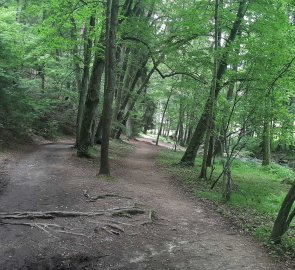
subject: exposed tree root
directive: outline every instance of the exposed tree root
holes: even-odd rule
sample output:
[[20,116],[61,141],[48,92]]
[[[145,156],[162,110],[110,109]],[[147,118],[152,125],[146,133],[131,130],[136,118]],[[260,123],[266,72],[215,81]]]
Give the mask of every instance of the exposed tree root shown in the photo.
[[[97,232],[99,228],[100,229],[109,230],[110,233],[112,229],[116,231],[111,233],[118,234],[120,234],[122,232],[124,233],[125,232],[124,228],[121,227],[121,226],[114,224],[107,223],[103,222],[90,222],[95,224],[99,225],[98,224],[100,225],[93,230],[96,232]],[[113,222],[112,220],[111,222]]]
[[121,235],[120,234],[125,232],[125,230],[121,227],[117,225],[108,224],[104,224],[106,225],[100,226],[94,229],[95,232],[98,232],[98,229],[101,229],[107,232],[108,233],[117,235]]
[[149,219],[149,220],[142,223],[139,225],[144,225],[142,226],[153,224],[158,225],[167,226],[166,224],[160,223],[157,221],[164,220],[168,221],[168,220],[163,218],[159,218],[156,212],[157,211],[151,210],[150,209],[148,217]]
[[149,219],[153,222],[159,219],[155,211],[154,210],[150,210],[149,213]]
[[[112,230],[105,226],[101,227],[98,227],[101,229],[105,231],[110,234],[120,235],[121,234],[117,231]],[[96,231],[98,231],[97,228]]]
[[54,232],[61,233],[70,234],[80,236],[86,236],[85,234],[72,232],[71,230],[57,224],[39,223],[34,223],[18,222],[14,222],[0,221],[0,224],[3,225],[11,225],[26,226],[39,229],[48,234],[51,235],[51,233],[49,230],[49,229],[53,229]]
[[37,228],[42,230],[47,233],[49,233],[50,232],[46,229],[52,228],[56,228],[64,230],[66,228],[64,227],[56,224],[38,223],[30,223],[18,222],[14,222],[0,221],[0,224],[3,225],[13,225],[28,226],[33,228]]
[[138,208],[131,208],[129,209],[124,209],[116,211],[115,210],[112,214],[112,216],[118,216],[131,218],[134,215],[144,214],[145,212],[145,210]]
[[106,219],[103,221],[105,221],[117,224],[128,226],[136,226],[136,225],[128,223],[118,221],[110,219]]
[[114,198],[118,198],[131,199],[133,198],[118,195],[116,194],[105,194],[93,196],[90,196],[90,195],[87,190],[84,190],[83,193],[84,196],[90,200],[87,201],[92,202],[94,202],[100,199],[104,199],[109,197]]
[[108,215],[117,216],[128,216],[140,214],[144,214],[145,210],[134,207],[130,208],[117,208],[95,211],[97,212],[86,212],[64,211],[57,211],[35,212],[24,212],[4,213],[0,213],[0,219],[53,219],[57,217],[79,217],[84,216],[91,217],[105,215],[110,214]]
[[55,232],[69,234],[77,236],[79,236],[88,237],[86,235],[81,233],[77,233],[67,230],[55,230]]

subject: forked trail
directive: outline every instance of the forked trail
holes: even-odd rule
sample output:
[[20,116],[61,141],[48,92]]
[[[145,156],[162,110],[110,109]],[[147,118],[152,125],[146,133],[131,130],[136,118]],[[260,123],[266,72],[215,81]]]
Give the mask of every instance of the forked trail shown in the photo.
[[[53,144],[42,146],[36,151],[26,155],[16,164],[10,164],[7,172],[9,183],[0,196],[0,210],[3,223],[0,227],[0,269],[151,269],[156,270],[164,269],[237,270],[280,269],[268,257],[263,249],[247,237],[239,235],[229,228],[219,215],[209,209],[202,203],[186,194],[178,187],[173,184],[169,176],[156,167],[155,162],[157,148],[145,142],[131,142],[136,147],[133,152],[113,165],[113,180],[97,179],[96,174],[98,167],[93,162],[76,158],[70,144]],[[22,212],[22,216],[14,212]]]

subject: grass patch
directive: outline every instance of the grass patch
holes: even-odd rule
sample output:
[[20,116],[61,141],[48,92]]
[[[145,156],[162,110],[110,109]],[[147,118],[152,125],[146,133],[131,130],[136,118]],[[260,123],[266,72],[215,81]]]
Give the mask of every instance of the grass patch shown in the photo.
[[[229,203],[224,203],[222,199],[222,181],[216,185],[214,189],[210,190],[211,184],[218,176],[222,170],[221,164],[217,159],[211,182],[202,180],[198,178],[200,172],[202,157],[198,156],[196,160],[195,168],[186,168],[179,166],[175,166],[180,160],[183,154],[182,152],[176,152],[169,150],[162,150],[157,157],[157,162],[163,166],[191,191],[197,197],[213,201],[221,212],[227,217],[233,220],[239,228],[249,232],[267,245],[269,245],[269,238],[274,221],[284,198],[290,187],[290,184],[284,180],[289,179],[295,179],[295,173],[290,169],[274,164],[264,167],[255,162],[237,160],[233,162],[232,169],[232,175],[234,183],[232,197]],[[295,221],[293,220],[291,227],[285,237],[283,243],[280,247],[284,254],[292,253],[295,260]],[[277,256],[278,252],[274,252],[274,256]]]

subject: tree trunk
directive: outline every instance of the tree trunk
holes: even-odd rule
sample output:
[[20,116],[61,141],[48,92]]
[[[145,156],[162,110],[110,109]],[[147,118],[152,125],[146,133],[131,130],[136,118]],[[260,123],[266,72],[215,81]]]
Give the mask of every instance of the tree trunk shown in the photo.
[[207,167],[212,167],[213,163],[214,152],[215,144],[215,137],[216,136],[212,135],[211,134],[209,142],[209,146],[207,160]]
[[[129,108],[122,117],[119,118],[123,120],[121,120],[120,123],[123,126],[125,126],[129,116],[135,105],[139,96],[146,87],[146,86],[155,70],[155,67],[153,67],[143,81],[141,85],[138,89],[135,95],[133,96],[131,101],[130,102],[130,106]],[[118,128],[115,138],[118,139],[120,138],[122,132],[122,128]]]
[[263,133],[263,146],[262,144],[263,158],[262,165],[265,166],[270,165],[271,161],[271,132],[270,123],[268,119],[266,119],[264,120]]
[[167,131],[166,135],[167,139],[169,138],[170,134],[171,127],[172,121],[170,120],[172,119],[168,120]]
[[156,145],[158,145],[160,134],[161,136],[164,120],[165,116],[167,108],[168,108],[169,102],[172,95],[174,89],[172,88],[174,87],[172,87],[167,99],[166,103],[165,104],[162,116],[159,130],[156,141]]
[[[84,112],[82,121],[81,125],[81,129],[78,143],[77,144],[77,152],[78,156],[83,157],[88,157],[88,149],[92,144],[92,139],[91,141],[93,130],[92,126],[95,125],[95,119],[97,115],[97,109],[99,102],[100,91],[101,85],[101,81],[104,69],[105,62],[104,61],[104,56],[99,52],[95,53],[95,57],[88,89],[88,92],[85,104]],[[99,43],[102,44],[105,36],[103,29],[102,32]]]
[[215,25],[214,49],[214,53],[215,57],[214,56],[213,73],[213,77],[210,96],[210,105],[208,114],[207,127],[207,132],[204,147],[203,161],[199,178],[203,179],[207,179],[207,168],[208,158],[210,146],[210,138],[214,136],[212,135],[213,127],[213,119],[215,100],[217,82],[218,66],[218,60],[216,55],[219,47],[219,26],[218,22],[219,12],[219,0],[215,0],[215,13],[214,17]]
[[77,148],[80,140],[80,135],[83,116],[88,89],[88,85],[90,69],[91,56],[92,40],[91,34],[95,25],[95,17],[93,14],[90,18],[90,23],[89,32],[85,27],[85,32],[84,34],[87,41],[84,47],[84,66],[81,84],[81,87],[79,97],[79,103],[77,119],[76,143]]
[[[129,69],[130,67],[129,61],[131,57],[130,56],[130,51],[131,50],[122,48],[121,51],[121,59],[120,72],[117,81],[117,91],[115,99],[115,104],[113,116],[113,121],[116,121],[122,101],[122,98],[126,88],[127,90],[128,88],[127,82],[130,83],[130,78],[129,76],[127,81],[127,74],[130,75]],[[113,132],[112,137],[116,136],[115,135],[115,132]]]
[[77,37],[77,30],[76,23],[73,17],[70,18],[70,19],[72,27],[71,28],[71,38],[74,43],[74,46],[72,51],[73,57],[73,65],[76,82],[76,85],[79,92],[81,91],[81,74],[79,60],[79,51],[77,43],[78,42]]
[[122,102],[118,113],[116,117],[116,118],[119,123],[123,121],[124,116],[128,102],[133,98],[132,96],[134,95],[134,91],[139,80],[143,74],[146,64],[148,60],[145,60],[140,67],[133,78],[133,79],[130,85],[130,77],[128,76],[127,75],[129,75],[129,71],[126,75],[126,85],[127,83],[128,87],[128,88],[125,89],[124,85],[123,87],[124,87],[122,91],[127,92]]
[[280,243],[281,241],[282,236],[286,233],[295,215],[295,210],[294,208],[292,212],[291,210],[295,200],[295,182],[294,182],[288,193],[285,198],[280,209],[280,210],[274,223],[273,229],[271,235],[271,239],[276,243]]
[[181,100],[180,104],[179,113],[179,131],[177,141],[178,141],[180,146],[184,146],[184,120],[185,110],[183,105],[183,101]]
[[[207,129],[207,121],[210,114],[211,98],[209,97],[206,102],[204,110],[200,119],[197,125],[191,140],[180,162],[183,166],[194,166],[196,155],[199,148],[203,140],[205,133]],[[222,88],[220,82],[222,78],[226,72],[228,63],[228,59],[231,45],[235,40],[248,6],[248,0],[240,1],[238,12],[229,36],[226,43],[223,53],[219,62],[217,76],[217,82],[215,94],[215,99],[219,93]]]
[[156,107],[155,102],[154,104],[153,100],[146,99],[145,106],[146,104],[145,114],[144,112],[143,121],[143,133],[146,134],[148,130],[153,128],[154,112],[155,114]]
[[119,0],[107,0],[106,30],[106,53],[105,60],[106,58],[105,75],[104,102],[103,106],[102,119],[102,133],[101,156],[100,170],[99,173],[101,175],[110,175],[109,156],[109,142],[111,129],[112,113],[112,105],[115,87],[115,83],[116,73],[115,69],[116,51],[116,39],[118,19]]
[[225,161],[223,168],[224,171],[223,176],[224,187],[223,198],[225,202],[227,202],[229,201],[231,197],[232,185],[232,181],[230,165],[229,166],[228,161]]

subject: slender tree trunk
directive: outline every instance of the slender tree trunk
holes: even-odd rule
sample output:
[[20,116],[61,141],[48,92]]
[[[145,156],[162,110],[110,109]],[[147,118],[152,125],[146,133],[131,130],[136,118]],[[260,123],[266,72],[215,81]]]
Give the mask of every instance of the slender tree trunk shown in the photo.
[[[196,155],[199,148],[202,142],[207,129],[207,121],[210,114],[211,102],[211,98],[209,97],[206,102],[204,110],[200,119],[197,125],[191,140],[180,162],[183,166],[194,166]],[[217,82],[215,94],[216,98],[222,88],[220,82],[222,78],[226,72],[227,68],[230,49],[231,44],[235,41],[237,34],[239,30],[248,6],[248,0],[242,0],[239,4],[238,12],[229,36],[226,43],[224,50],[219,63],[217,75]]]
[[180,101],[179,116],[179,129],[177,141],[178,141],[180,146],[184,146],[184,120],[185,110],[183,102],[183,100]]
[[[215,145],[215,136],[213,135],[210,136],[209,145],[208,153],[207,162],[207,167],[211,167],[213,164],[214,151]],[[212,129],[214,130],[214,126]],[[213,121],[214,123],[214,120]]]
[[[153,67],[148,74],[144,79],[141,85],[138,89],[135,95],[133,96],[131,101],[130,102],[130,106],[129,108],[122,117],[119,118],[121,119],[120,124],[123,126],[125,126],[129,116],[135,105],[139,96],[144,90],[150,79],[155,70],[155,67]],[[122,132],[122,128],[119,128],[116,133],[116,134],[115,138],[118,139],[120,138]]]
[[[133,139],[134,138],[134,134],[133,121],[131,116],[130,114],[126,123],[126,134],[129,139]],[[127,106],[127,110],[130,110],[130,103],[128,103]]]
[[155,113],[156,107],[155,103],[152,100],[146,99],[145,106],[146,104],[145,114],[144,112],[143,121],[143,133],[146,134],[148,130],[153,128],[154,113]]
[[[117,116],[122,102],[122,98],[124,93],[124,90],[128,88],[126,85],[129,80],[127,80],[127,74],[130,75],[130,72],[128,71],[130,66],[128,62],[129,62],[130,56],[130,50],[129,50],[122,48],[121,51],[121,57],[120,57],[122,62],[120,66],[120,72],[117,81],[117,91],[115,99],[115,106],[113,116],[113,121],[116,121]],[[112,137],[114,137],[115,133],[114,134],[113,132]]]
[[232,184],[231,170],[228,160],[224,162],[223,169],[224,170],[223,177],[224,187],[223,198],[225,202],[228,202],[230,199],[231,198]]
[[171,127],[172,121],[170,120],[172,119],[168,120],[167,133],[166,135],[167,139],[169,138],[170,134]]
[[102,133],[101,156],[100,170],[99,173],[101,175],[110,175],[109,156],[109,142],[111,129],[112,111],[112,105],[115,87],[115,83],[116,73],[115,69],[116,51],[116,39],[118,20],[119,0],[107,0],[106,30],[106,57],[105,55],[106,62],[104,98],[103,110],[102,115]]
[[184,141],[184,145],[186,145],[188,138],[189,128],[190,120],[189,113],[187,113],[186,116],[186,123],[185,128]]
[[[119,123],[123,120],[127,105],[130,100],[134,94],[134,91],[139,80],[142,77],[147,61],[146,59],[144,62],[138,70],[133,78],[133,79],[130,85],[130,78],[130,77],[127,76],[126,79],[126,83],[131,86],[129,86],[125,91],[123,87],[123,91],[126,92],[127,92],[121,104],[118,114],[116,118]],[[125,75],[130,75],[129,73]]]
[[170,99],[172,95],[174,89],[172,88],[174,87],[172,87],[167,99],[166,103],[165,104],[162,116],[159,130],[156,141],[156,145],[158,145],[159,141],[159,138],[162,132],[163,125],[166,112],[167,109],[169,104]]
[[271,161],[271,131],[270,122],[267,118],[264,120],[263,131],[263,144],[262,148],[263,154],[263,158],[262,165],[265,166],[270,165]]
[[200,174],[199,178],[203,179],[207,179],[207,169],[208,157],[210,146],[210,137],[213,137],[212,130],[213,132],[213,119],[216,90],[217,83],[218,67],[218,63],[217,56],[216,56],[219,46],[219,24],[218,20],[219,14],[219,0],[215,0],[215,13],[214,17],[215,25],[215,30],[214,51],[214,56],[213,75],[212,86],[210,96],[210,105],[208,115],[207,128],[207,132],[204,147],[204,152],[202,165]]

